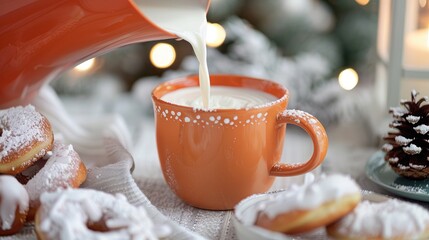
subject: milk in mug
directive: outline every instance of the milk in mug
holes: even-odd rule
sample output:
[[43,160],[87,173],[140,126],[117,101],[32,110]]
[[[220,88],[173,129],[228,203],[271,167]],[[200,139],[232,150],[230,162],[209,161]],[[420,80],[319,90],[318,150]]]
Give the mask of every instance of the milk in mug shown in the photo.
[[[211,86],[211,92],[210,105],[208,109],[239,109],[256,107],[266,105],[266,104],[277,100],[278,99],[274,96],[265,92],[252,89],[240,87],[220,86]],[[161,98],[164,101],[179,105],[186,106],[198,109],[205,109],[200,91],[197,87],[187,87],[168,93]]]

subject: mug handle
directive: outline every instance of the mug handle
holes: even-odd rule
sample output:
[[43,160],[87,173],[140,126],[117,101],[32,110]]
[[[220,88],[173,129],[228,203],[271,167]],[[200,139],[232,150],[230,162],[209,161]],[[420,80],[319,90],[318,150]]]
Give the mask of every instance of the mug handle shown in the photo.
[[294,164],[290,164],[279,162],[272,167],[270,171],[270,175],[277,176],[293,176],[302,174],[310,171],[319,166],[323,162],[327,152],[328,148],[328,138],[325,130],[322,124],[315,117],[308,113],[300,110],[285,110],[277,116],[277,121],[279,124],[288,123],[293,124],[303,129],[307,132],[311,138],[313,143],[313,153],[310,159],[306,162]]

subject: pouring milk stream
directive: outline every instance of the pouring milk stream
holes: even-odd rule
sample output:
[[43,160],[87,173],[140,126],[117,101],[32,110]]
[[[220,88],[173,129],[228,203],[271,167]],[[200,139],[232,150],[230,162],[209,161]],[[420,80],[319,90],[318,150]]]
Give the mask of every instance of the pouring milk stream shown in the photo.
[[204,5],[198,0],[134,0],[138,6],[142,6],[140,9],[143,13],[146,16],[158,26],[176,35],[190,43],[199,62],[199,80],[200,88],[188,88],[175,91],[164,96],[163,100],[177,104],[203,109],[228,109],[249,108],[276,100],[275,97],[261,91],[240,88],[226,87],[210,87],[210,81],[207,63],[206,34],[207,28],[206,10]]
[[206,34],[207,28],[206,11],[205,6],[200,1],[196,0],[134,0],[137,5],[142,6],[140,9],[143,13],[146,16],[157,25],[166,30],[176,35],[190,43],[199,62],[199,80],[203,105],[205,108],[209,108],[210,90],[210,82],[207,63]]

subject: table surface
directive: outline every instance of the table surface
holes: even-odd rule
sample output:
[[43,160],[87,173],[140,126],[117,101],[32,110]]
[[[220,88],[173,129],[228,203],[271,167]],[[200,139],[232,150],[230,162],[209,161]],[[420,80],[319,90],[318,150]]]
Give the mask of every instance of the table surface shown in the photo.
[[[157,154],[155,136],[155,130],[151,103],[139,101],[126,94],[118,99],[110,100],[106,99],[70,98],[61,98],[67,110],[74,116],[84,116],[109,114],[114,113],[120,114],[125,120],[129,129],[132,134],[133,148],[131,152],[135,161],[135,168],[133,176],[141,190],[160,211],[169,218],[190,230],[196,232],[209,239],[237,239],[231,220],[233,211],[208,211],[194,208],[185,204],[172,193],[166,184],[162,176]],[[386,195],[394,196],[373,183],[365,176],[364,169],[367,160],[378,150],[374,135],[365,123],[357,119],[350,119],[334,126],[328,126],[327,130],[330,144],[327,156],[323,164],[312,172],[317,175],[323,173],[343,173],[352,176],[360,185],[362,189]],[[312,154],[312,142],[304,131],[289,124],[287,133],[282,161],[295,162],[305,162]],[[295,183],[303,182],[303,176],[296,177],[281,177],[277,178],[272,188],[273,190],[285,188]],[[416,202],[426,207],[424,202]]]

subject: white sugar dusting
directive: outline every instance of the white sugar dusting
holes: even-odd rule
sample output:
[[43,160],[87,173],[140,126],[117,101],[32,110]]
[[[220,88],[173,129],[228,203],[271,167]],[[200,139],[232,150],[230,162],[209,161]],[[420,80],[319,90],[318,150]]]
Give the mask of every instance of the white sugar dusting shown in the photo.
[[407,147],[403,147],[404,152],[410,155],[420,154],[418,153],[420,153],[422,149],[414,144],[409,144],[411,145]]
[[399,160],[399,158],[395,157],[391,158],[390,158],[387,160],[391,163],[397,163]]
[[[167,237],[170,233],[172,229],[168,226],[155,224],[149,217],[146,211],[143,207],[137,207],[131,204],[127,201],[126,197],[121,194],[114,195],[90,189],[68,189],[49,193],[44,193],[41,197],[41,231],[52,239],[129,239],[133,240],[156,239]],[[95,222],[104,222],[107,227],[112,227],[107,231],[101,232],[92,230],[87,228],[88,220]]]
[[309,122],[311,124],[315,124],[318,122],[314,119],[310,119]]
[[426,190],[429,186],[426,186],[426,188],[424,188],[416,186],[412,186],[404,185],[393,183],[392,186],[397,189],[402,191],[415,193],[424,194],[429,194]]
[[393,128],[397,127],[402,126],[402,123],[398,122],[394,122],[390,124],[390,127],[394,127]]
[[19,212],[24,213],[28,210],[29,206],[29,198],[26,190],[14,177],[6,175],[2,175],[0,178],[0,194],[1,198],[0,205],[0,212],[1,230],[10,230],[15,220],[15,214],[17,207],[19,210]]
[[46,141],[46,137],[44,135],[42,127],[43,116],[35,110],[34,106],[28,105],[25,107],[19,106],[0,111],[0,129],[2,133],[0,135],[0,162],[9,154],[12,152],[22,151],[23,149],[27,148],[30,143],[34,141],[41,142]]
[[313,116],[306,112],[300,110],[292,109],[291,110],[287,110],[283,112],[283,115],[290,115],[295,117],[299,117],[300,118],[305,119],[311,124],[315,124],[317,123],[317,119],[316,121]]
[[410,139],[403,137],[405,136],[396,136],[395,138],[395,142],[401,146],[405,146],[412,142],[413,140],[414,139]]
[[398,164],[397,167],[402,170],[406,170],[410,169],[410,166],[406,166],[402,164]]
[[322,175],[321,178],[309,183],[306,183],[301,186],[296,186],[293,188],[275,195],[270,195],[270,198],[256,206],[256,211],[262,211],[272,218],[281,213],[303,209],[314,209],[327,202],[351,194],[358,194],[361,190],[357,183],[350,177],[342,174],[332,174],[330,175]]
[[420,165],[409,163],[411,164],[409,164],[411,168],[418,170],[421,170],[425,168],[425,166],[424,165]]
[[390,109],[390,113],[391,111],[393,115],[395,117],[402,117],[406,112],[406,110],[400,107],[391,107]]
[[308,113],[300,110],[292,109],[290,110],[285,110],[282,114],[284,117],[288,116],[292,116],[295,118],[294,121],[295,123],[300,124],[301,122],[300,118],[301,119],[307,122],[312,125],[315,130],[316,130],[316,134],[320,136],[322,134],[322,130],[318,124],[317,125],[318,122],[315,117]]
[[390,144],[386,143],[382,146],[382,150],[386,152],[392,150],[393,148],[394,147]]
[[419,126],[412,128],[419,134],[425,135],[428,131],[429,133],[429,126],[424,124],[420,124],[422,125],[417,125]]
[[25,186],[27,190],[32,201],[37,200],[43,192],[53,191],[59,188],[66,188],[71,186],[71,180],[75,177],[77,172],[80,165],[80,159],[77,153],[72,149],[74,148],[70,145],[67,146],[58,141],[54,141],[54,146],[52,152],[52,156],[48,160],[45,165]]
[[409,123],[414,124],[415,124],[419,121],[421,117],[420,116],[416,116],[410,115],[406,117],[406,119]]
[[363,236],[379,236],[380,239],[401,239],[405,236],[411,239],[417,239],[426,229],[429,223],[429,212],[424,208],[418,205],[394,199],[390,199],[386,201],[378,203],[364,201],[357,206],[354,210],[339,221],[336,225],[338,233],[348,236],[354,239],[358,239]]

